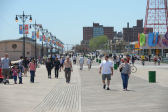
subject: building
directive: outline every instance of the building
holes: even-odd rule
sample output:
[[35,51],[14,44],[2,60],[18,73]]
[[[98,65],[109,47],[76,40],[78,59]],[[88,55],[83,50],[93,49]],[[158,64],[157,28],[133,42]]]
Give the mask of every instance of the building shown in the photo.
[[99,23],[93,23],[93,27],[83,27],[83,39],[82,44],[88,44],[90,39],[92,39],[92,38],[104,35],[106,35],[110,41],[111,40],[114,38],[114,27],[104,27],[103,25],[99,25]]
[[129,42],[139,41],[138,40],[138,33],[142,33],[144,31],[143,24],[143,20],[137,20],[137,25],[132,27],[132,28],[129,27],[129,23],[127,23],[127,28],[123,28],[123,37],[124,41]]
[[[0,57],[4,57],[4,54],[7,53],[9,54],[9,58],[12,60],[18,60],[23,53],[23,38],[19,38],[21,39],[13,40],[4,40],[0,41]],[[26,37],[25,40],[25,56],[30,58],[31,57],[35,57],[35,44],[34,40],[33,40],[30,38]],[[36,44],[36,53],[37,57],[41,56],[42,47],[41,44]],[[43,50],[44,56],[47,55],[47,49],[44,45]]]

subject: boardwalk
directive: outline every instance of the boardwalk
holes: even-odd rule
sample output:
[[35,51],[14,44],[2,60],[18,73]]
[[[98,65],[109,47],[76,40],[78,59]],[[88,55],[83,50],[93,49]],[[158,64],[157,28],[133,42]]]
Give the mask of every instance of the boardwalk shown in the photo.
[[[60,75],[59,79],[54,79],[54,71],[52,71],[52,79],[48,79],[46,71],[44,66],[42,66],[37,70],[35,82],[34,84],[29,83],[29,77],[24,77],[23,82],[25,84],[19,85],[20,84],[14,85],[12,79],[10,85],[6,85],[0,84],[0,111],[3,112],[113,112],[111,111],[118,112],[168,112],[168,103],[167,105],[168,98],[168,89],[166,81],[165,83],[165,78],[168,77],[165,73],[165,67],[167,70],[168,66],[164,66],[151,68],[150,66],[142,67],[141,65],[137,65],[138,69],[137,73],[133,74],[129,80],[129,91],[122,91],[122,88],[120,74],[118,71],[114,71],[114,75],[112,79],[110,87],[112,89],[109,91],[102,89],[101,76],[98,72],[98,64],[94,64],[94,65],[90,71],[87,70],[87,66],[84,66],[84,70],[82,71],[79,70],[79,66],[75,65],[73,68],[74,70],[72,74],[72,79],[70,84],[65,83],[64,73],[60,71]],[[156,83],[148,83],[147,76],[147,71],[152,69],[156,69],[155,70],[161,73],[156,75],[162,75]],[[163,79],[163,83],[161,82]]]

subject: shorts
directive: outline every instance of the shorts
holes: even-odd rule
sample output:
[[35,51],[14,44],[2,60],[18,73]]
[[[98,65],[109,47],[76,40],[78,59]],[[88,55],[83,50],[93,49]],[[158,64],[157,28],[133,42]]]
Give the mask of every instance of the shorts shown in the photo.
[[106,80],[107,77],[107,80],[111,80],[111,74],[103,74],[102,76],[102,80]]
[[4,76],[4,80],[5,79],[10,76],[10,69],[2,69],[2,75]]

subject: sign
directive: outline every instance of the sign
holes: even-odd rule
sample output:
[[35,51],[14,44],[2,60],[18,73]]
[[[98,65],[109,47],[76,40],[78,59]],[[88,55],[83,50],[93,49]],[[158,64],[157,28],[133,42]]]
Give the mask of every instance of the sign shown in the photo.
[[21,23],[19,26],[19,34],[23,34],[23,25]]
[[168,39],[167,36],[168,38],[168,33],[167,33],[164,35],[159,35],[159,33],[150,33],[148,34],[140,34],[140,37],[139,41],[140,45],[140,49],[168,49]]
[[35,31],[32,31],[32,39],[35,39]]
[[29,31],[29,26],[30,25],[26,24],[24,30],[25,28],[25,34],[28,34],[29,33],[28,29]]
[[43,37],[43,41],[46,41],[46,38],[44,34]]
[[40,37],[40,41],[42,41],[42,37],[43,39],[42,35],[38,36]]
[[39,31],[37,31],[36,34],[37,39],[39,39]]

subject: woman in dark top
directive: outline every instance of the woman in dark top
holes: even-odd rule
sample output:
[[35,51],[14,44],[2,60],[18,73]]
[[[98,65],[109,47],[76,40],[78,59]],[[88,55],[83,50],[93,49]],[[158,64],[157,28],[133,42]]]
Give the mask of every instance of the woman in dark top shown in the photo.
[[51,78],[51,71],[53,67],[53,64],[50,58],[49,57],[46,63],[46,66],[48,74],[48,78]]

